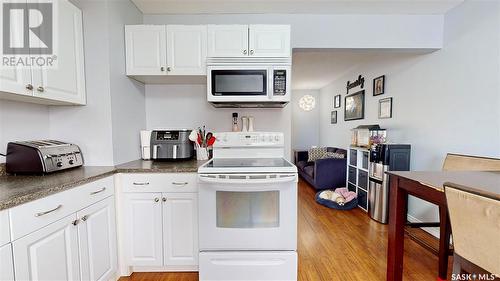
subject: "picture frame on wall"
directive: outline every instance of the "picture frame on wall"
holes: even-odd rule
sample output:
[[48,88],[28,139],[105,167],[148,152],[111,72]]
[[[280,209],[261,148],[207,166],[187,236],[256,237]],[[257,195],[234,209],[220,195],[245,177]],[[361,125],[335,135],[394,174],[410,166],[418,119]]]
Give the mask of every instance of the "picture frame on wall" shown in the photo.
[[385,119],[392,118],[392,110],[393,98],[391,97],[389,98],[384,98],[379,100],[379,114],[378,118],[381,119]]
[[365,91],[363,90],[352,94],[348,95],[345,97],[344,106],[344,120],[347,121],[355,120],[364,119],[365,105]]
[[374,79],[373,80],[373,96],[383,95],[385,90],[385,74]]
[[337,124],[337,111],[331,111],[331,124]]
[[336,95],[334,98],[334,108],[340,108],[341,106],[341,95]]

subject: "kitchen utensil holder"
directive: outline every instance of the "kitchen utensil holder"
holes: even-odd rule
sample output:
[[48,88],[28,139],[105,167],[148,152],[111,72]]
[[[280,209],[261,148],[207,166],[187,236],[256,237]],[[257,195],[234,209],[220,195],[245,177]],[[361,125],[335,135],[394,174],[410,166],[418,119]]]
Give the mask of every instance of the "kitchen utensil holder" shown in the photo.
[[207,148],[203,147],[197,147],[196,151],[197,159],[198,160],[208,160],[209,158],[209,153]]

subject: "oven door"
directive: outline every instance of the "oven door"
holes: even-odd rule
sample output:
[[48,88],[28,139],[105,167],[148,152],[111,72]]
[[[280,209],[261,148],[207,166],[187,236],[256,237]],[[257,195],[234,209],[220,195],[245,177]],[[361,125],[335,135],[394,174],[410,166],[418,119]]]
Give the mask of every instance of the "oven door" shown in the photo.
[[199,239],[201,251],[240,250],[297,250],[297,173],[285,174],[202,174],[198,175],[199,183]]

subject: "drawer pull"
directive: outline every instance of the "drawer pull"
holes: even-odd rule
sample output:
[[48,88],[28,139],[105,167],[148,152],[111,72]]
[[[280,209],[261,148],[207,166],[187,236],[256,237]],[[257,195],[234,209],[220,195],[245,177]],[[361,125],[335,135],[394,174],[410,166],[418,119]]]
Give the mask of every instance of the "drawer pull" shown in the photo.
[[102,192],[106,190],[106,187],[101,188],[100,190],[96,191],[90,193],[90,195],[94,195]]
[[184,186],[188,184],[188,182],[172,182],[173,185],[180,186]]
[[55,208],[47,211],[37,213],[36,212],[35,217],[39,217],[50,213],[55,211],[61,208],[62,206],[63,205],[59,205]]
[[149,184],[149,182],[133,182],[133,185],[140,186],[150,185]]

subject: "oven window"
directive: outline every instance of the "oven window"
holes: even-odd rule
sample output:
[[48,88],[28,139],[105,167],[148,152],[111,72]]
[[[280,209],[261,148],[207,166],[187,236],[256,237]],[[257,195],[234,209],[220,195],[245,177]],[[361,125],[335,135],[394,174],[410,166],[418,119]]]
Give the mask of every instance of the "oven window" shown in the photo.
[[267,95],[267,85],[266,78],[267,70],[212,70],[212,94],[216,96],[235,95]]
[[216,197],[217,227],[222,228],[268,228],[279,227],[279,191],[245,192],[216,191]]

